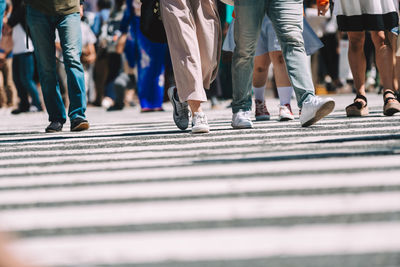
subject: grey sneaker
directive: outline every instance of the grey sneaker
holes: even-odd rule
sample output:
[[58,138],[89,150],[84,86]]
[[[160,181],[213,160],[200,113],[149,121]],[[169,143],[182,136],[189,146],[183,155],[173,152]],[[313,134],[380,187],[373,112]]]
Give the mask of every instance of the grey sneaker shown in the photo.
[[189,122],[189,114],[188,105],[186,102],[182,103],[179,100],[176,87],[170,87],[168,90],[168,96],[170,100],[173,107],[173,118],[176,125],[179,129],[184,130],[188,128]]
[[253,124],[251,120],[251,111],[246,111],[240,110],[236,113],[233,113],[232,120],[232,124],[231,124],[234,129],[243,129],[252,128],[253,126]]
[[202,112],[195,112],[192,119],[192,133],[208,133],[209,131],[209,127],[206,115]]
[[303,127],[307,127],[314,124],[329,114],[334,110],[335,104],[334,100],[331,98],[323,98],[316,96],[312,96],[314,97],[309,97],[309,99],[304,102],[301,110],[300,119],[301,124]]

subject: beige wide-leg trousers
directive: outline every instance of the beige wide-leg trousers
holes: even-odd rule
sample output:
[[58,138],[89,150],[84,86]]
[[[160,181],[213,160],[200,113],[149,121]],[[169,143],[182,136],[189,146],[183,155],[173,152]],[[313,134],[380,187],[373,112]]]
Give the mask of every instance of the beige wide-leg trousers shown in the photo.
[[161,13],[167,36],[179,98],[181,102],[189,100],[203,101],[207,101],[206,94],[204,88],[209,89],[212,81],[216,78],[220,56],[222,38],[220,21],[217,9],[216,0],[161,0]]

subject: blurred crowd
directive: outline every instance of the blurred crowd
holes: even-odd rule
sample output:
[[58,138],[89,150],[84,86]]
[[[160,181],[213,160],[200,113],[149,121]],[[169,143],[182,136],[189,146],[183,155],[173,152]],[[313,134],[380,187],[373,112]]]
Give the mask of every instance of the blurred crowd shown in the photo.
[[[151,43],[140,31],[140,0],[85,0],[81,21],[82,37],[82,54],[81,59],[85,73],[85,86],[89,105],[102,106],[110,111],[123,109],[125,105],[134,106],[139,104],[142,112],[155,111],[163,111],[162,104],[167,98],[165,92],[175,82],[169,52],[166,44]],[[11,108],[12,115],[27,112],[43,111],[44,106],[34,56],[34,47],[26,31],[26,26],[21,1],[8,1],[3,19],[4,27],[0,47],[0,108]],[[324,45],[321,49],[310,57],[310,66],[317,94],[353,92],[353,79],[347,57],[349,43],[346,33],[338,32],[336,19],[329,10],[326,16],[318,16],[316,2],[312,0],[305,0],[304,5],[305,18]],[[224,51],[217,78],[207,92],[213,107],[219,107],[218,100],[232,98],[231,55]],[[369,33],[366,33],[366,40],[364,45],[367,61],[366,78],[366,89],[370,92],[378,92],[382,90],[374,56],[375,50]],[[56,38],[57,56],[57,76],[65,106],[68,106],[67,79],[58,38]],[[233,7],[218,1],[218,9],[224,36],[232,20]],[[272,88],[277,96],[274,72],[270,69],[268,79],[267,88]]]

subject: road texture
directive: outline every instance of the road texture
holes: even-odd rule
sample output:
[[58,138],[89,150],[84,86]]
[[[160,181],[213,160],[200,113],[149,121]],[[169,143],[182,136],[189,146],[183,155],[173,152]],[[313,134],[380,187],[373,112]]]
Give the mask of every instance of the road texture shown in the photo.
[[208,134],[196,135],[178,130],[173,123],[170,103],[165,104],[166,112],[140,114],[138,108],[131,108],[118,112],[108,113],[99,108],[88,108],[91,130],[80,133],[70,133],[68,123],[62,133],[45,134],[46,114],[37,113],[12,116],[3,111],[0,117],[0,227],[2,231],[15,233],[19,238],[9,247],[25,260],[40,266],[74,267],[78,266],[209,267],[264,267],[268,266],[301,267],[345,267],[400,266],[400,116],[383,117],[381,96],[369,95],[370,116],[350,119],[345,117],[344,108],[355,96],[334,96],[337,106],[334,113],[314,126],[302,129],[297,119],[291,122],[277,122],[277,101],[272,99],[266,101],[273,116],[270,121],[256,122],[253,130],[233,130],[230,125],[230,109],[211,110],[206,107],[212,131]]

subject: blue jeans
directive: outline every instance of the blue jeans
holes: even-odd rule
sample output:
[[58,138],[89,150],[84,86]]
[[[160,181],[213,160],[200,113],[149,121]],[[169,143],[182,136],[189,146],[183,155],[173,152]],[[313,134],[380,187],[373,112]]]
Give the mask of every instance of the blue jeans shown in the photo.
[[37,59],[39,76],[45,104],[49,115],[49,121],[58,121],[62,123],[66,122],[66,116],[56,72],[55,41],[55,30],[57,29],[59,34],[61,46],[63,51],[63,59],[67,76],[68,94],[70,103],[68,115],[71,121],[76,118],[85,118],[86,104],[86,97],[83,67],[80,60],[82,49],[82,40],[80,22],[80,14],[76,13],[65,15],[50,16],[44,14],[28,5],[27,8],[27,21],[35,49],[34,53]]
[[2,18],[3,18],[6,6],[6,1],[4,0],[0,0],[0,19],[1,17],[0,22],[0,40],[1,38],[3,22]]
[[13,79],[18,92],[18,95],[20,99],[19,107],[22,109],[29,109],[30,105],[28,98],[28,92],[32,99],[32,103],[38,110],[42,110],[42,108],[38,92],[36,85],[34,81],[34,62],[33,53],[23,53],[21,54],[17,54],[13,56],[12,71],[13,69]]
[[251,110],[252,103],[251,98],[251,91],[254,61],[254,56],[258,37],[260,33],[262,21],[265,13],[269,16],[281,45],[283,56],[285,60],[290,80],[296,94],[298,105],[301,109],[303,103],[310,95],[314,95],[314,87],[310,71],[307,62],[307,58],[304,46],[304,41],[302,36],[303,26],[303,0],[235,0],[235,8],[236,18],[234,32],[234,37],[236,45],[233,56],[232,70],[233,80],[233,95],[232,110],[234,114],[241,109],[245,111]]

